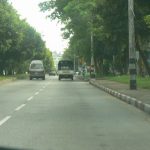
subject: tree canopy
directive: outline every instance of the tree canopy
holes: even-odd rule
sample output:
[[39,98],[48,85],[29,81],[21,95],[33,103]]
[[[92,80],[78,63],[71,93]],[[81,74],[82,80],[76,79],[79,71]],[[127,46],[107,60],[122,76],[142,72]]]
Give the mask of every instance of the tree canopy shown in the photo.
[[15,9],[12,6],[7,0],[0,0],[0,36],[0,72],[1,76],[4,72],[7,74],[13,74],[14,72],[19,73],[23,73],[27,71],[28,71],[28,66],[31,60],[36,59],[42,59],[45,63],[46,67],[47,66],[53,65],[53,62],[52,53],[46,48],[45,43],[42,39],[40,33],[39,33],[24,20],[21,20]]
[[[75,55],[82,60],[83,60],[88,64],[90,64],[91,52],[90,53],[91,45],[91,31],[94,35],[94,54],[95,64],[97,72],[101,72],[102,74],[110,72],[110,68],[112,69],[111,72],[114,72],[114,70],[120,73],[128,73],[128,1],[120,0],[60,0],[50,0],[44,2],[40,4],[41,11],[49,11],[49,17],[52,19],[58,19],[66,26],[62,29],[64,37],[70,39],[70,45],[66,51],[64,56],[73,57]],[[147,69],[149,70],[146,59],[143,54],[144,47],[148,46],[150,34],[150,1],[144,0],[145,1],[138,0],[134,1],[135,8],[134,12],[135,16],[135,22],[136,44],[136,48],[140,53],[141,59],[144,63]]]

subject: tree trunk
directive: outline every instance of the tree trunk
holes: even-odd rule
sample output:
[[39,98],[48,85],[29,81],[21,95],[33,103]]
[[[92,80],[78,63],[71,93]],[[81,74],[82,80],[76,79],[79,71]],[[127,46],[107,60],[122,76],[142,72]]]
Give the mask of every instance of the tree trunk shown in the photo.
[[147,60],[146,56],[145,56],[143,51],[141,50],[139,38],[136,37],[136,48],[137,48],[142,59],[145,67],[149,76],[150,76],[150,67]]

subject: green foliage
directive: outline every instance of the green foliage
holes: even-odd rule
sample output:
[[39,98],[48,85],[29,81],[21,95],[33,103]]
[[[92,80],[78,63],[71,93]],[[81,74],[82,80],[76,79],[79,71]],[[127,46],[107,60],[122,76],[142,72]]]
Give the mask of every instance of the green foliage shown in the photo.
[[[52,60],[52,55],[48,55],[47,50],[46,46],[45,48],[45,43],[42,39],[40,34],[36,32],[36,30],[27,23],[26,20],[21,20],[15,9],[6,0],[1,0],[0,3],[0,36],[0,74],[2,75],[4,71],[6,75],[10,74],[10,75],[15,73],[13,72],[20,73],[24,73],[28,71],[29,64],[31,60],[36,59],[43,59],[41,60],[49,59],[52,66],[53,58]],[[47,65],[51,65],[46,63],[46,67]]]
[[[138,87],[146,89],[150,89],[150,77],[147,77],[143,78],[139,76],[137,76],[137,81]],[[129,76],[125,75],[121,76],[115,76],[107,77],[103,78],[105,79],[118,82],[122,83],[129,84]]]
[[150,15],[146,15],[144,19],[149,28],[150,28]]
[[[94,55],[96,71],[102,74],[106,74],[118,72],[121,74],[126,74],[128,71],[128,9],[128,1],[124,0],[78,0],[51,0],[40,4],[41,11],[49,11],[51,12],[49,16],[52,19],[59,19],[65,26],[62,30],[64,34],[64,38],[68,38],[70,40],[69,47],[64,54],[64,57],[68,57],[73,58],[74,54],[80,58],[89,65],[91,60],[91,31],[94,35]],[[136,37],[140,37],[143,45],[147,45],[150,35],[150,1],[144,0],[135,0],[135,29]]]
[[44,64],[45,70],[48,74],[50,70],[54,69],[54,64],[52,54],[49,50],[50,49],[46,49],[45,53],[44,62]]
[[15,76],[0,76],[0,81],[12,81],[16,79]]
[[70,49],[66,49],[62,57],[62,59],[68,59],[73,61],[74,59],[74,55],[72,55],[72,51]]

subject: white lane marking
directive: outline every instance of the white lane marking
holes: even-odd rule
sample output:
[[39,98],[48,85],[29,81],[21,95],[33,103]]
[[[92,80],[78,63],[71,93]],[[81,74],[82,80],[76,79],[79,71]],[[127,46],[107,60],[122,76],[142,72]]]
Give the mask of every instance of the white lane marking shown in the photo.
[[31,101],[33,99],[33,95],[31,98],[30,96],[27,100],[27,101]]
[[14,110],[17,111],[18,111],[23,108],[26,104],[23,104],[21,105]]
[[11,118],[11,116],[6,116],[5,118],[0,121],[0,126],[2,126],[5,122]]
[[36,92],[35,95],[38,95],[39,93],[40,92]]

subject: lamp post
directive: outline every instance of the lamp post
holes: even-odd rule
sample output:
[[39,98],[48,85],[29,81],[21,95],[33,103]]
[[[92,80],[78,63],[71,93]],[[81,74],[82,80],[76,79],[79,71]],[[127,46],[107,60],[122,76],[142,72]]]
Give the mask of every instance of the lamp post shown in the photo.
[[130,80],[130,88],[131,90],[135,90],[137,89],[136,78],[136,59],[135,44],[135,36],[134,21],[134,0],[128,0],[128,14],[129,30],[129,64]]

